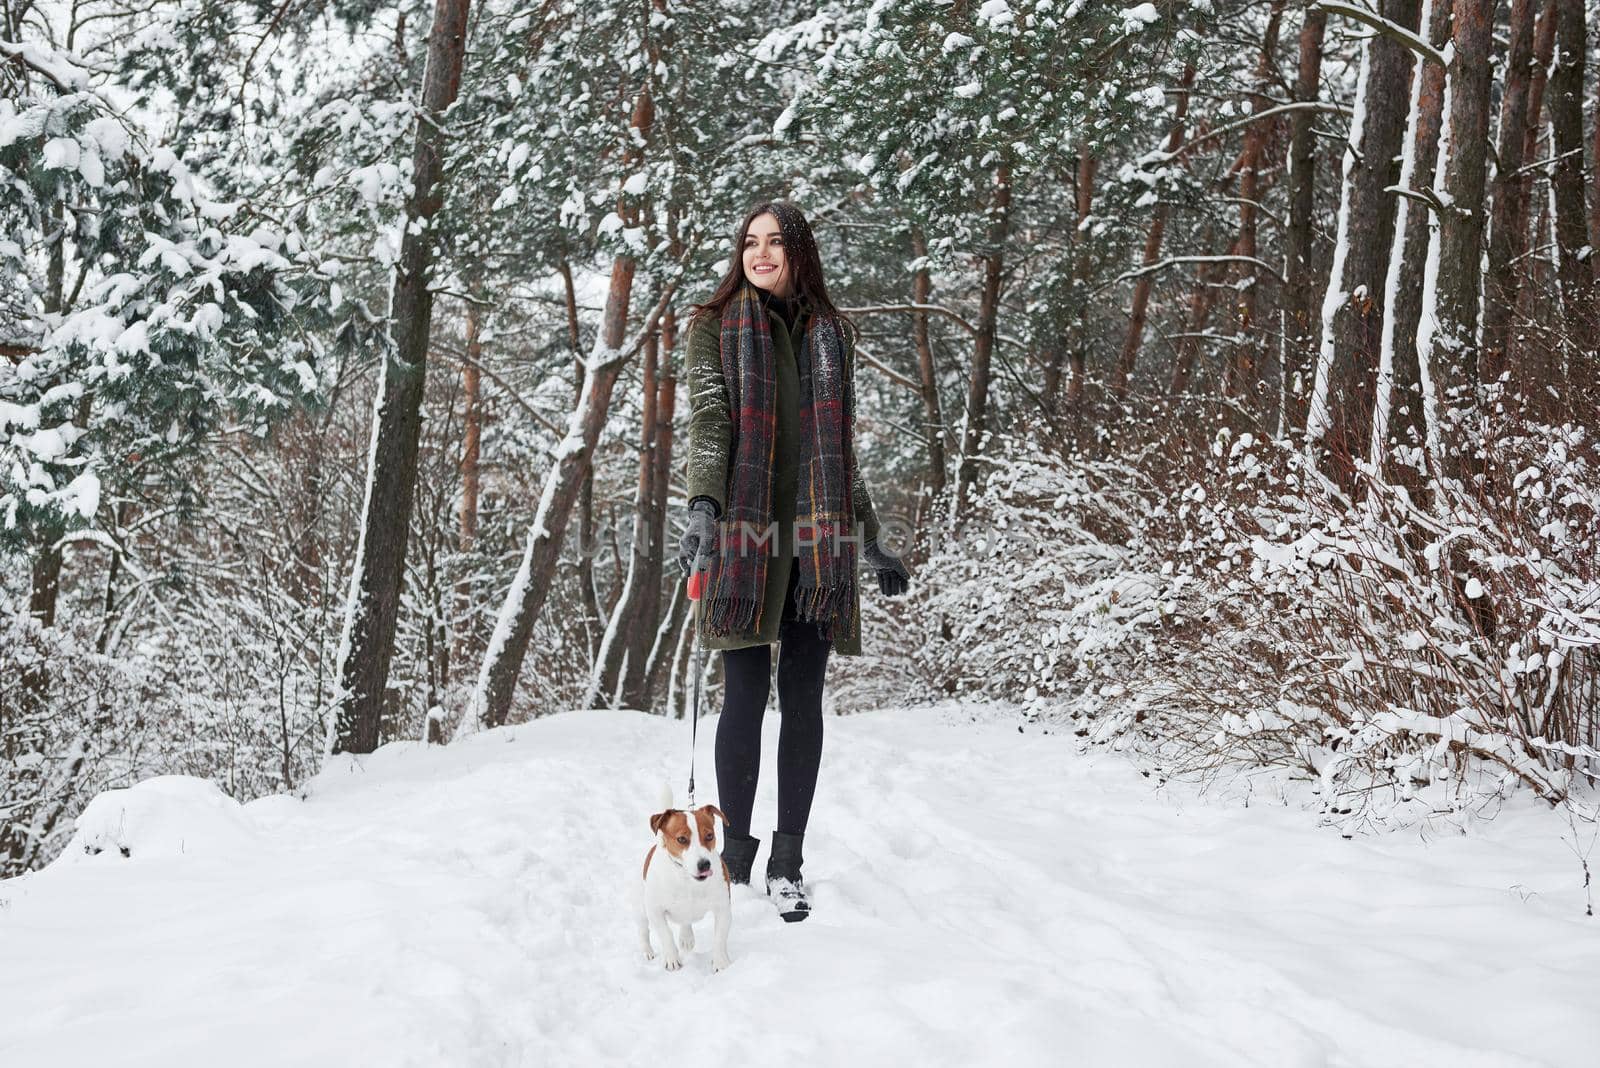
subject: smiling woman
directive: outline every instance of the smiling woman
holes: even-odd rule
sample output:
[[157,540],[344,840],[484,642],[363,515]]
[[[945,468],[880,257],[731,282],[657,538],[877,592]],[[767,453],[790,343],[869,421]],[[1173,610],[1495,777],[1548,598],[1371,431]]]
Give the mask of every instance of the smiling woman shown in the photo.
[[763,213],[754,219],[747,230],[743,247],[743,262],[746,275],[752,284],[766,291],[773,297],[787,299],[794,295],[793,280],[788,267],[781,227],[776,216],[770,213]]
[[679,553],[685,572],[706,570],[698,640],[722,652],[726,688],[715,748],[721,806],[730,823],[723,854],[734,882],[748,882],[759,841],[749,835],[760,755],[760,732],[770,686],[772,643],[779,643],[778,687],[783,723],[778,746],[779,809],[766,883],[785,920],[804,919],[810,907],[800,875],[801,846],[814,794],[822,745],[821,699],[829,653],[860,654],[858,558],[876,571],[881,592],[897,596],[910,580],[903,563],[877,548],[878,523],[854,455],[854,330],[829,300],[816,243],[801,211],[786,202],[767,202],[752,207],[736,232],[730,270],[709,301],[696,307],[687,332],[687,372],[692,410],[689,435],[689,522]]

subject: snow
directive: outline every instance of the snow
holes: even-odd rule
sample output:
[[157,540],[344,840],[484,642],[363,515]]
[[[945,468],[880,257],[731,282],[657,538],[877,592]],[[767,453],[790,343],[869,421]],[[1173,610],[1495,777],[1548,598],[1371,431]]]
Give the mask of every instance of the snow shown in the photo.
[[1015,16],[1006,0],[986,0],[976,15],[976,21],[988,24],[991,30],[997,30],[1005,26],[1013,24],[1015,20]]
[[73,478],[57,497],[57,505],[65,515],[75,515],[91,522],[98,511],[101,494],[101,485],[98,476],[92,471],[86,471]]
[[1147,2],[1122,10],[1121,15],[1124,33],[1134,33],[1142,30],[1145,26],[1152,25],[1159,21],[1160,16],[1154,4]]
[[57,137],[45,142],[42,163],[43,168],[49,170],[76,170],[79,164],[80,148],[78,142],[70,138]]
[[[1600,949],[1565,822],[1523,803],[1463,832],[1343,839],[1260,787],[1247,805],[1142,778],[1118,755],[1079,752],[1073,738],[1024,724],[1012,708],[953,703],[832,718],[806,854],[816,913],[806,924],[786,925],[755,890],[735,891],[731,969],[712,975],[705,940],[673,975],[639,956],[629,899],[650,837],[646,824],[664,780],[683,790],[688,724],[634,712],[576,711],[478,734],[444,749],[397,742],[366,758],[335,757],[304,793],[235,805],[196,780],[167,777],[101,796],[84,814],[72,849],[47,869],[0,885],[0,1003],[8,1008],[6,1063],[59,1065],[622,1064],[1231,1065],[1576,1065],[1590,1061],[1600,1033],[1590,991]],[[768,716],[755,833],[770,837],[778,715]],[[701,767],[710,767],[716,722],[699,730]]]
[[109,790],[95,797],[75,821],[75,832],[59,863],[78,864],[107,853],[130,857],[228,856],[255,845],[256,835],[255,823],[245,816],[243,807],[211,782],[187,776],[169,775],[148,779],[126,789]]

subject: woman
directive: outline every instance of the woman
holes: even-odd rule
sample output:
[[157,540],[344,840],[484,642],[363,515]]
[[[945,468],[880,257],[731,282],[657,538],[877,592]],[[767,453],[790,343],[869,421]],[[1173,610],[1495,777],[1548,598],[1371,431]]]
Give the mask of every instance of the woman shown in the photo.
[[691,409],[688,449],[688,525],[679,548],[683,571],[707,569],[699,638],[706,647],[723,651],[724,699],[715,745],[720,807],[729,821],[722,855],[733,881],[748,884],[759,841],[750,832],[774,641],[780,645],[777,689],[782,722],[778,755],[778,815],[765,880],[784,920],[803,920],[811,911],[801,874],[802,844],[817,779],[823,732],[821,701],[828,653],[860,654],[857,557],[874,570],[884,595],[903,594],[910,579],[904,564],[877,546],[878,523],[854,456],[853,331],[828,298],[813,232],[797,207],[778,201],[758,205],[748,213],[736,236],[728,273],[708,302],[696,306],[685,336]]

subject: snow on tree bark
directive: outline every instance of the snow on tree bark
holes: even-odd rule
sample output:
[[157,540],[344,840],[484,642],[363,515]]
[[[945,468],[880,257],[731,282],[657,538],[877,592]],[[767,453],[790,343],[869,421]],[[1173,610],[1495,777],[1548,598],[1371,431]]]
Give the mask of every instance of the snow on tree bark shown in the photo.
[[[1445,67],[1426,58],[1413,66],[1410,113],[1399,180],[1396,226],[1385,284],[1378,380],[1368,457],[1376,477],[1383,477],[1391,442],[1412,451],[1424,444],[1426,432],[1416,334],[1421,311],[1421,287],[1407,283],[1426,259],[1429,236],[1427,206],[1417,200],[1421,190],[1431,189],[1443,111]],[[1452,0],[1424,0],[1421,19],[1428,41],[1441,49],[1448,43]],[[1415,453],[1406,451],[1400,471],[1415,470]]]
[[[1320,448],[1329,475],[1346,490],[1354,485],[1355,463],[1365,458],[1370,440],[1381,339],[1383,284],[1393,240],[1396,206],[1391,188],[1397,180],[1409,98],[1407,87],[1413,56],[1407,47],[1392,36],[1380,33],[1365,40],[1354,118],[1344,159],[1344,174],[1334,260],[1322,306],[1322,327],[1316,376],[1307,423],[1307,440]],[[1414,0],[1392,0],[1380,6],[1381,17],[1408,33],[1416,29],[1419,4]]]

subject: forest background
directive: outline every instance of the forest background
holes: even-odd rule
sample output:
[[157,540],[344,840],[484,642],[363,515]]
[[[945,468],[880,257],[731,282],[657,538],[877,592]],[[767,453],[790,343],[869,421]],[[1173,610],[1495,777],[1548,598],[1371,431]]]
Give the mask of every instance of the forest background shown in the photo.
[[627,707],[684,716],[694,679],[684,586],[673,562],[682,492],[679,324],[721,275],[741,213],[762,198],[792,199],[815,227],[834,299],[861,328],[857,443],[868,482],[915,574],[906,598],[863,597],[866,656],[834,660],[828,698],[835,712],[965,694],[1014,702],[1092,743],[1126,749],[1156,777],[1274,767],[1313,783],[1323,816],[1350,831],[1466,812],[1518,789],[1591,818],[1600,751],[1599,167],[1595,5],[1584,0],[1174,0],[1170,2],[469,0],[3,0],[0,57],[0,875],[47,863],[95,792],[166,772],[208,777],[240,800],[297,787],[329,754],[461,733],[569,708]]

